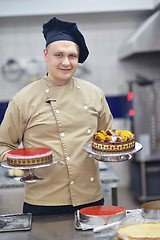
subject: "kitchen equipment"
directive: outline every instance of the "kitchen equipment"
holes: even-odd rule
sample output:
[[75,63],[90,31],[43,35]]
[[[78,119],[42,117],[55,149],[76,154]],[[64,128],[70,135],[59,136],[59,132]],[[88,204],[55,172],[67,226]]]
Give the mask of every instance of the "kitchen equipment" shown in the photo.
[[2,65],[2,72],[6,80],[13,82],[19,80],[19,79],[23,73],[23,70],[19,63],[16,59],[8,59],[7,62]]
[[119,57],[120,59],[124,59],[132,56],[137,54],[152,53],[152,52],[157,53],[155,52],[159,53],[160,49],[160,40],[159,42],[160,36],[159,26],[160,22],[160,9],[153,14],[146,20],[142,24],[135,32],[132,36],[130,36],[128,40],[124,43],[119,52]]
[[0,218],[3,218],[4,226],[2,227],[0,227],[0,232],[10,231],[14,231],[29,230],[31,229],[32,215],[31,213],[26,213],[28,214],[13,214],[1,215]]
[[[130,82],[130,91],[132,91],[134,96],[133,99],[133,106],[135,114],[133,118],[133,130],[136,136],[137,141],[141,143],[143,146],[143,150],[137,154],[136,155],[136,160],[139,161],[159,160],[160,156],[160,114],[159,110],[160,96],[159,91],[160,93],[160,84],[159,80],[155,81],[148,79],[147,81],[146,77],[141,76],[141,78],[138,76],[136,81]],[[146,109],[145,114],[144,113],[143,109]]]
[[142,149],[142,145],[140,143],[136,142],[135,144],[135,148],[133,150],[124,152],[112,153],[99,152],[93,149],[92,148],[92,143],[91,141],[87,143],[84,146],[84,150],[90,154],[92,154],[96,160],[106,162],[122,162],[128,160],[130,160],[131,159],[133,154],[134,154]]
[[78,217],[81,224],[84,224],[93,228],[100,226],[106,225],[112,223],[122,220],[126,215],[126,211],[124,208],[117,206],[107,206],[103,205],[105,206],[94,206],[83,208],[78,211]]
[[136,79],[129,82],[129,92],[132,92],[133,97],[132,102],[132,107],[134,110],[134,115],[131,119],[132,128],[132,132],[134,132],[137,141],[143,145],[143,149],[139,152],[134,155],[133,161],[131,161],[131,187],[134,195],[138,198],[143,201],[149,200],[156,200],[160,198],[160,190],[159,186],[160,176],[160,113],[159,109],[160,103],[160,79],[150,79],[143,76],[137,75]]
[[160,222],[160,200],[155,200],[157,201],[151,201],[144,203],[141,205],[142,211],[142,213],[143,217],[151,219],[159,219]]

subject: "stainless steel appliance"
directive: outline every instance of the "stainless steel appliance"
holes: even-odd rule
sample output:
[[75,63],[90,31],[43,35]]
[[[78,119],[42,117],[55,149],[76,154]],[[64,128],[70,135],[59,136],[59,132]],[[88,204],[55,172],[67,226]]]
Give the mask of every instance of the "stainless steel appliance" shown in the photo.
[[155,199],[160,198],[160,80],[151,80],[144,78],[140,76],[137,76],[137,80],[129,82],[130,90],[134,95],[132,102],[134,111],[134,115],[132,118],[132,125],[133,131],[136,135],[136,141],[140,142],[143,146],[143,148],[140,152],[136,153],[132,162],[131,163],[131,182],[133,193],[141,200]]

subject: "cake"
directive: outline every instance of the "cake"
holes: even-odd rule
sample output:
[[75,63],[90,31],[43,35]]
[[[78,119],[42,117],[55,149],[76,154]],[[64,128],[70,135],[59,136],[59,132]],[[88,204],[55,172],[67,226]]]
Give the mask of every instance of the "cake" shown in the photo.
[[52,162],[52,150],[49,148],[36,148],[32,147],[34,148],[22,148],[10,151],[7,154],[7,161],[8,165],[19,167],[20,166],[30,166],[34,165],[47,164]]
[[93,206],[82,208],[79,211],[79,219],[81,223],[87,224],[91,226],[102,226],[114,222],[122,220],[126,215],[126,210],[122,207],[116,206],[102,205],[100,206]]
[[127,130],[119,130],[115,131],[109,130],[106,132],[102,130],[98,131],[100,132],[95,133],[93,137],[92,138],[92,148],[97,151],[106,152],[122,152],[129,151],[135,148],[135,135],[129,131]]
[[144,223],[136,224],[120,227],[117,232],[117,238],[120,240],[126,240],[124,239],[133,240],[131,239],[138,240],[160,240],[160,222],[148,222]]

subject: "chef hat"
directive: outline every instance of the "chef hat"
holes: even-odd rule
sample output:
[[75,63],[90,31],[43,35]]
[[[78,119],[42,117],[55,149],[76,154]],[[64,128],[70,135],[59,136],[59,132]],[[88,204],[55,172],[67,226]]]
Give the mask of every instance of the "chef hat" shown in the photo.
[[87,58],[89,53],[88,49],[86,45],[85,40],[83,36],[80,31],[79,31],[77,26],[76,23],[69,22],[63,21],[60,20],[55,17],[43,24],[43,32],[46,42],[46,47],[51,43],[56,41],[65,40],[74,42],[79,46],[80,54],[79,59],[79,63],[83,63]]

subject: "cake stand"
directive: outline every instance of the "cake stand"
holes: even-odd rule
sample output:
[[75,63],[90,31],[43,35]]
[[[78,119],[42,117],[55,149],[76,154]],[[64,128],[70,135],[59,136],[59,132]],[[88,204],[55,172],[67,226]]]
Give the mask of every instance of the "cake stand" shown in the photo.
[[28,175],[21,178],[20,181],[23,182],[29,182],[27,183],[32,182],[30,183],[36,182],[44,179],[41,177],[36,176],[34,173],[34,169],[45,167],[47,167],[58,163],[60,161],[58,160],[55,161],[55,160],[49,163],[36,165],[28,166],[12,166],[7,163],[7,161],[3,161],[1,164],[1,166],[5,168],[16,169],[20,169],[24,171],[28,171]]
[[132,150],[123,152],[109,153],[97,151],[92,148],[92,141],[88,142],[84,145],[84,150],[88,153],[92,155],[96,160],[104,162],[122,162],[131,159],[133,154],[134,154],[142,149],[142,145],[140,143],[136,142],[135,144],[135,148]]

